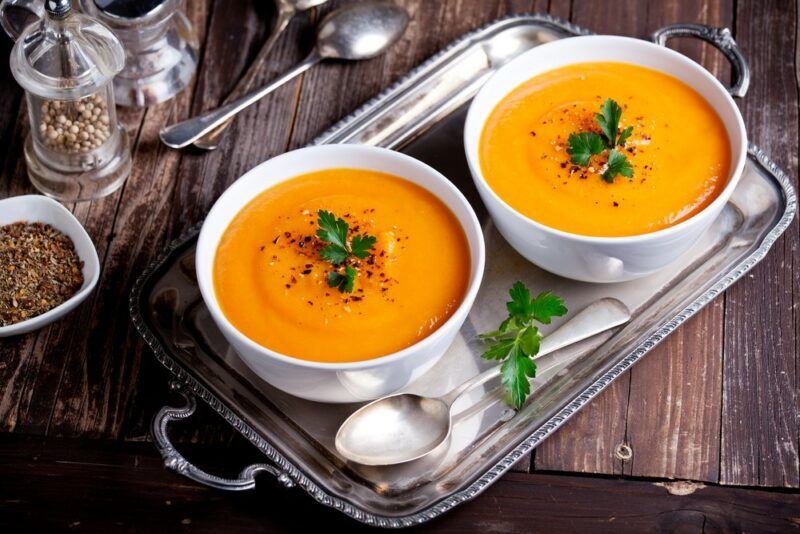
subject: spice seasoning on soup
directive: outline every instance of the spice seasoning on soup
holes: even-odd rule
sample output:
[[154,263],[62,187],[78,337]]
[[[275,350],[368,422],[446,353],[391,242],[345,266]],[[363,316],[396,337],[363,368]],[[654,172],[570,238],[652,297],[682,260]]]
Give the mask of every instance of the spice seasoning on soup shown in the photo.
[[51,226],[40,222],[17,222],[0,227],[0,326],[8,326],[45,313],[69,299],[82,287],[84,280],[82,272],[83,263],[78,256],[71,239]]

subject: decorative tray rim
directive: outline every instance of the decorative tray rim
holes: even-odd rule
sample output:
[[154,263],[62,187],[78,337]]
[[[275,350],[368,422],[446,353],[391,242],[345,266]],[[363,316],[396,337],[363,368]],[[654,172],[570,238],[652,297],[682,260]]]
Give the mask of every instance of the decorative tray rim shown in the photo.
[[[218,398],[189,371],[173,359],[145,322],[139,304],[142,290],[153,273],[161,268],[173,252],[195,237],[199,232],[202,222],[197,223],[169,245],[158,258],[149,265],[136,280],[129,299],[129,309],[134,326],[160,362],[187,391],[201,399],[270,459],[281,472],[279,479],[288,487],[298,485],[321,504],[334,508],[363,523],[386,528],[402,528],[426,522],[479,495],[522,457],[563,424],[583,406],[658,344],[668,335],[761,261],[790,224],[796,213],[797,197],[788,175],[759,148],[751,143],[747,152],[774,177],[780,186],[786,202],[785,210],[776,224],[763,238],[758,248],[722,276],[715,284],[655,331],[519,444],[467,487],[431,504],[423,510],[404,516],[389,517],[368,512],[345,499],[330,495]],[[320,144],[338,132],[346,129],[359,117],[370,113],[394,93],[402,90],[407,83],[442,61],[457,48],[484,33],[510,22],[521,21],[549,24],[575,35],[591,34],[588,30],[548,14],[534,13],[513,15],[498,19],[465,34],[413,69],[396,82],[315,138],[310,144]]]

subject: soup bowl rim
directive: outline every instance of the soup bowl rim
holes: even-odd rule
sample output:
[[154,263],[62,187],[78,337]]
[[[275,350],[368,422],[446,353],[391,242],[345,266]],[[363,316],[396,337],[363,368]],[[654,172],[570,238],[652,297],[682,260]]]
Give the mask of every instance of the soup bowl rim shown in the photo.
[[[483,276],[485,264],[485,244],[480,224],[472,207],[459,189],[437,170],[427,164],[408,155],[381,147],[351,144],[332,144],[328,145],[315,145],[292,150],[269,159],[257,165],[245,173],[218,198],[204,222],[198,238],[196,265],[200,292],[216,324],[235,337],[238,341],[261,355],[295,366],[328,371],[352,371],[369,369],[401,361],[408,357],[430,349],[443,337],[447,336],[464,321],[477,295]],[[363,360],[343,362],[326,362],[309,360],[281,353],[258,343],[247,336],[232,324],[221,309],[213,285],[213,276],[200,276],[201,268],[206,275],[212,269],[219,241],[233,218],[252,200],[263,192],[284,182],[312,171],[306,171],[283,177],[259,190],[246,201],[239,204],[232,215],[222,212],[220,206],[226,197],[234,194],[236,189],[244,187],[247,181],[256,180],[268,167],[276,165],[282,160],[300,155],[324,159],[328,154],[343,150],[366,153],[370,152],[403,161],[419,169],[421,174],[428,177],[424,180],[437,181],[454,195],[451,201],[435,193],[427,186],[403,176],[398,177],[422,187],[445,205],[457,220],[467,240],[471,270],[466,290],[458,306],[446,321],[435,330],[415,343],[395,352]],[[219,218],[227,218],[224,229],[214,241],[210,241],[210,224]],[[355,164],[349,168],[387,172],[367,165]],[[463,220],[454,208],[457,203],[467,216]],[[211,257],[211,264],[201,265],[201,255]],[[322,165],[318,170],[342,168]]]
[[[608,35],[590,35],[565,38],[540,45],[520,55],[498,69],[479,90],[469,107],[464,128],[464,148],[470,170],[477,187],[489,195],[510,215],[519,223],[532,226],[546,233],[577,242],[604,245],[634,244],[670,237],[684,232],[707,214],[713,212],[728,202],[742,175],[747,157],[747,135],[742,115],[728,91],[709,71],[685,55],[661,45],[631,37]],[[477,109],[476,102],[481,103],[481,97],[489,92],[502,74],[524,63],[532,56],[539,55],[560,47],[573,46],[576,42],[583,43],[588,47],[597,42],[639,47],[655,54],[665,54],[698,73],[713,85],[733,112],[737,127],[734,132],[724,125],[731,144],[731,163],[726,185],[714,199],[700,210],[678,223],[654,231],[621,236],[594,236],[561,230],[542,223],[518,211],[502,198],[489,184],[480,165],[479,151],[481,139],[486,123],[498,104],[518,88],[520,84],[507,84],[501,97],[489,101],[489,110],[479,122],[479,114],[483,115],[486,108]],[[545,70],[532,75],[526,81],[554,69],[587,63],[600,62],[604,60],[588,61],[580,59],[568,59],[552,69]],[[691,84],[680,80],[699,94],[708,103],[708,97]],[[629,64],[646,68],[672,76],[660,69],[631,62]],[[477,143],[473,145],[469,140],[475,129],[479,127]],[[733,143],[737,136],[741,141],[740,149],[735,154]],[[616,63],[626,63],[618,60],[605,60]],[[718,115],[717,110],[709,103]]]

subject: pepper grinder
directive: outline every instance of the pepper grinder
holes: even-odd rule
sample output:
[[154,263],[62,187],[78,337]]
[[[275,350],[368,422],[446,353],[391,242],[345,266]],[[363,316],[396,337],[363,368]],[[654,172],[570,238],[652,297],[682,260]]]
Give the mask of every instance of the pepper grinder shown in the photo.
[[180,9],[181,0],[79,0],[84,13],[96,18],[110,27],[121,40],[126,51],[126,65],[114,80],[117,103],[123,106],[144,107],[171,99],[190,82],[197,68],[198,40],[190,22]]
[[94,199],[106,196],[121,186],[131,171],[131,154],[127,134],[117,120],[112,79],[124,66],[125,54],[121,43],[110,29],[92,18],[73,12],[71,0],[45,0],[43,17],[24,30],[17,40],[11,52],[10,67],[14,77],[25,91],[29,118],[31,127],[25,143],[24,150],[30,180],[41,192],[60,201],[69,202]]

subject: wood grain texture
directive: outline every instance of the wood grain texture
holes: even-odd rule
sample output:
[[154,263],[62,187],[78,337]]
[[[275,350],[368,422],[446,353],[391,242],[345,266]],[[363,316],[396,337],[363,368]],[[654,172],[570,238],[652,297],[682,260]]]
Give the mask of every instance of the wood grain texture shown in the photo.
[[[317,503],[298,489],[286,490],[267,477],[260,478],[255,492],[226,493],[199,486],[163,469],[160,459],[149,444],[116,443],[63,439],[0,438],[0,528],[10,532],[36,525],[49,531],[74,530],[80,532],[168,532],[180,530],[195,532],[307,532],[319,529],[346,532],[363,532],[371,529]],[[800,493],[724,488],[693,483],[668,483],[653,481],[630,481],[608,478],[511,473],[497,482],[480,497],[413,531],[426,532],[501,532],[505,533],[554,532],[639,532],[648,530],[674,532],[796,532]],[[214,459],[223,451],[218,447],[190,447],[186,454],[202,459],[209,469],[220,470]],[[59,502],[42,513],[43,505]]]
[[[722,483],[796,487],[800,484],[798,465],[798,439],[800,410],[799,357],[800,319],[797,308],[800,295],[800,263],[798,218],[791,226],[763,262],[744,279],[727,292],[725,315],[721,477]],[[796,70],[797,4],[786,0],[765,2],[742,1],[738,3],[736,17],[736,38],[753,69],[753,81],[742,108],[750,140],[765,150],[792,178],[796,187],[798,167],[798,90]]]

